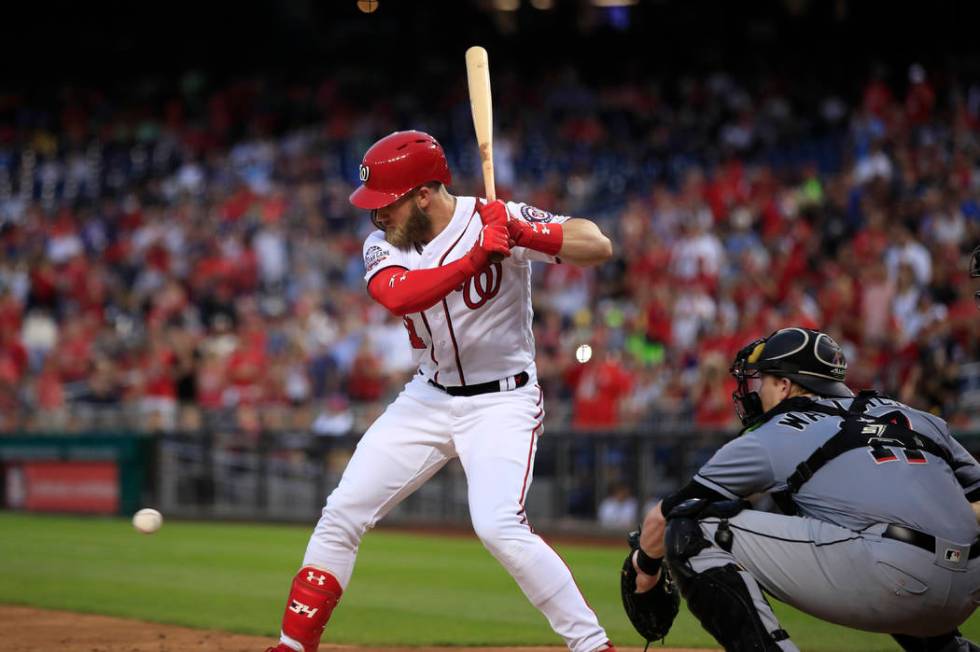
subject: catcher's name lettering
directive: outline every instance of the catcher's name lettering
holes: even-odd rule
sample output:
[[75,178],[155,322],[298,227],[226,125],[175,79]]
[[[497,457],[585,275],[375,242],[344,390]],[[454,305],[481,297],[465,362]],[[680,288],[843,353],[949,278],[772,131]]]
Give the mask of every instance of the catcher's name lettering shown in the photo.
[[809,426],[825,418],[827,415],[821,413],[805,412],[799,413],[791,413],[782,418],[778,423],[801,431],[805,430]]

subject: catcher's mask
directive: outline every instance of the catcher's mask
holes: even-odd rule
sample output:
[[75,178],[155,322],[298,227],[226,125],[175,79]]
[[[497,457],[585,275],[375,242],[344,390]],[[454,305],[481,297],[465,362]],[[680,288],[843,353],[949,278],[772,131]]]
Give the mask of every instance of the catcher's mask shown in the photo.
[[[980,246],[977,246],[972,252],[970,264],[970,278],[980,278]],[[980,290],[975,291],[975,301],[978,308],[980,308]]]
[[825,397],[852,397],[853,393],[843,382],[846,375],[847,365],[842,349],[829,335],[810,329],[793,327],[779,330],[766,337],[753,341],[737,353],[730,370],[738,385],[732,396],[736,411],[743,425],[747,426],[756,422],[764,413],[758,387],[762,374],[788,378],[798,385],[818,395]]

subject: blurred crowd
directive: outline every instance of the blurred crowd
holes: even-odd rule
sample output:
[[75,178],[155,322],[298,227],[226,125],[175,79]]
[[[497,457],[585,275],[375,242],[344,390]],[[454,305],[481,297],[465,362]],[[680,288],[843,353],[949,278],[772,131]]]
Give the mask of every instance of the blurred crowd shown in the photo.
[[[980,429],[980,316],[966,270],[969,252],[980,240],[980,86],[914,65],[896,81],[874,73],[853,96],[771,78],[737,79],[723,73],[618,84],[585,83],[570,69],[536,81],[502,70],[494,79],[498,194],[554,212],[592,218],[615,243],[614,261],[593,270],[560,265],[535,268],[535,323],[539,375],[548,398],[551,425],[580,431],[733,429],[729,363],[741,345],[783,326],[798,325],[826,330],[845,346],[852,388],[870,387],[947,418],[959,429]],[[456,194],[480,194],[479,167],[463,80],[421,97],[381,92],[339,75],[295,82],[265,77],[216,81],[190,72],[178,80],[133,83],[122,93],[69,85],[51,94],[0,93],[0,431],[163,430],[229,429],[249,437],[269,428],[339,435],[356,432],[380,412],[413,371],[407,333],[401,321],[373,303],[364,290],[361,244],[372,228],[368,217],[348,205],[362,153],[375,139],[398,128],[431,131],[448,150]],[[593,357],[580,364],[574,351],[589,343]]]

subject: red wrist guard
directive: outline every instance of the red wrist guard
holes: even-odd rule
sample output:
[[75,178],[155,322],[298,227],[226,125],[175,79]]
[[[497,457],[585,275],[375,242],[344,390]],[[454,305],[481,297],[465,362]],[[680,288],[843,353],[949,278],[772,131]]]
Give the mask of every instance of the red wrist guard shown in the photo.
[[529,223],[518,220],[511,220],[508,224],[509,230],[517,246],[521,246],[555,256],[560,252],[563,242],[563,228],[561,224],[538,223],[540,222]]

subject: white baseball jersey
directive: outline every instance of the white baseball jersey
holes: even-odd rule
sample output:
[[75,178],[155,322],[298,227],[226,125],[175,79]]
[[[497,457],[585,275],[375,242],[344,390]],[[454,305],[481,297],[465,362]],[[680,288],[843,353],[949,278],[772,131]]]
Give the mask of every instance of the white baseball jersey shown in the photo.
[[[426,378],[446,386],[469,385],[502,379],[532,368],[535,351],[532,329],[531,274],[530,261],[558,262],[556,257],[522,247],[515,247],[509,257],[484,269],[430,308],[404,317],[415,361]],[[457,197],[455,212],[447,227],[426,245],[398,248],[387,242],[381,230],[373,231],[364,242],[363,251],[367,282],[384,268],[401,267],[410,270],[435,268],[461,258],[476,242],[483,227],[474,197]],[[555,215],[522,203],[508,202],[507,208],[511,218],[539,224],[539,228],[566,221],[569,217]]]

